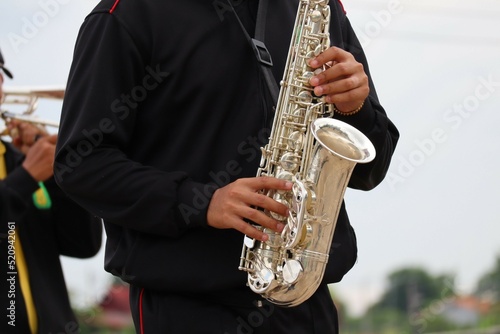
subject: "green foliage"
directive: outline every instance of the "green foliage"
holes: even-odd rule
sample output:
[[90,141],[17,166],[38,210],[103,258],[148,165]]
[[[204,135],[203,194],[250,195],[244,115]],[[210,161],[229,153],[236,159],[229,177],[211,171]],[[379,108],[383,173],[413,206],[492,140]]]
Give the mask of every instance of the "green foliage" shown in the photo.
[[[366,311],[364,315],[355,318],[344,315],[341,321],[341,333],[346,334],[413,334],[434,333],[459,330],[466,328],[452,322],[444,316],[444,309],[456,298],[454,278],[450,275],[432,275],[422,268],[411,267],[398,270],[389,275],[387,288],[379,300]],[[467,326],[474,329],[483,328],[489,328],[500,325],[500,303],[498,299],[500,295],[500,256],[495,268],[483,276],[479,281],[476,295],[496,296],[496,304],[489,308],[487,313],[481,313],[479,323]]]
[[500,325],[500,301],[497,301],[486,314],[482,315],[482,316],[479,323],[479,327],[482,328],[487,328]]
[[102,309],[98,307],[93,307],[83,310],[76,310],[74,311],[77,317],[80,327],[80,334],[135,334],[135,328],[131,325],[127,327],[123,328],[113,328],[107,327],[99,323],[98,319],[102,314]]
[[341,333],[346,334],[355,334],[359,333],[368,334],[405,334],[410,333],[410,327],[405,315],[396,310],[386,309],[375,309],[358,318],[348,318],[345,323],[341,324]]
[[486,273],[479,280],[475,292],[475,294],[479,296],[483,296],[491,298],[499,302],[500,296],[500,256],[497,256],[495,265],[491,271]]
[[454,295],[454,278],[449,275],[445,275],[434,277],[421,268],[406,268],[394,272],[388,276],[389,283],[388,288],[378,303],[373,306],[376,308],[386,308],[398,310],[404,313],[410,314],[421,308],[428,306],[434,301],[449,297]]

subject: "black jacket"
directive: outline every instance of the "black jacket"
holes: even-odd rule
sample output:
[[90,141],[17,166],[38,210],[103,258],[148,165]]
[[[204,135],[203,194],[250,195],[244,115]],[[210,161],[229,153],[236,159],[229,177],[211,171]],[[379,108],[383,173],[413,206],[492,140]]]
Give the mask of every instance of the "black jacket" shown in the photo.
[[[157,290],[184,293],[227,295],[227,290],[245,290],[246,274],[238,269],[243,236],[235,230],[218,230],[206,226],[206,209],[214,190],[238,178],[255,176],[260,158],[260,148],[266,141],[273,108],[263,97],[266,91],[256,60],[235,18],[224,1],[205,1],[201,0],[169,1],[103,0],[85,20],[78,36],[63,107],[55,168],[56,181],[73,198],[84,207],[104,219],[107,235],[105,269],[135,285]],[[375,145],[377,156],[373,162],[355,168],[350,187],[366,190],[372,189],[385,177],[399,134],[380,105],[372,83],[371,93],[362,110],[357,115],[341,118],[365,133]],[[270,1],[265,42],[273,58],[276,82],[281,79],[298,1]],[[344,207],[341,211],[332,249],[332,256],[325,275],[325,282],[338,282],[356,261],[356,239]],[[331,43],[349,50],[369,69],[360,45],[339,3],[332,1]],[[251,30],[255,24],[253,1],[232,2],[244,24]]]
[[[9,274],[17,271],[9,265],[13,260],[9,255],[9,245],[13,241],[12,230],[15,225],[17,235],[20,237],[29,273],[31,290],[38,317],[38,333],[78,333],[78,324],[71,307],[60,261],[60,255],[79,258],[88,258],[94,256],[100,248],[102,239],[102,224],[99,219],[91,215],[66,196],[52,178],[44,183],[52,202],[51,209],[39,209],[34,205],[32,194],[40,186],[21,165],[24,156],[9,143],[5,142],[6,150],[5,158],[8,175],[5,179],[0,181],[0,235],[2,274],[0,286],[2,293],[2,321],[0,325],[0,333],[29,333],[26,310],[16,275]],[[7,323],[14,319],[4,315],[11,315],[11,311],[6,311],[13,299],[15,303],[15,328]],[[15,275],[15,292],[7,279]]]

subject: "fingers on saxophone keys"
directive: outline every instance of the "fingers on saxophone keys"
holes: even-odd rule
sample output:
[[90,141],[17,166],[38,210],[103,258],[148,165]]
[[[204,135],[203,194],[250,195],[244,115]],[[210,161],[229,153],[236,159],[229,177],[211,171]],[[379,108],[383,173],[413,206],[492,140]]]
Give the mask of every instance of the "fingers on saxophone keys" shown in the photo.
[[[250,221],[265,228],[268,228],[276,232],[281,233],[284,228],[284,224],[268,216],[263,212],[259,210],[251,208],[252,212],[249,211],[247,215],[249,221]],[[260,231],[251,224],[246,224],[247,226],[241,231],[245,234],[250,237],[264,241],[268,241],[268,235],[264,232]]]
[[241,232],[250,238],[262,241],[263,242],[267,241],[270,237],[265,233],[261,231],[260,231],[250,224],[246,223],[244,228],[239,232]]
[[284,227],[283,223],[275,219],[274,219],[265,213],[261,210],[257,209],[250,209],[252,210],[248,212],[247,218],[251,221],[255,222],[255,223],[264,227],[269,228],[277,232],[281,232],[282,231]]

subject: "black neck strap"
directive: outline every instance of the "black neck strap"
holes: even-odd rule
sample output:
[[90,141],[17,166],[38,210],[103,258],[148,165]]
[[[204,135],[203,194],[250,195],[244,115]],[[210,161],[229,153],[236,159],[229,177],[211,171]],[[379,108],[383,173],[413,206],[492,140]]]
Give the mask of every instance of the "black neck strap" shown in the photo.
[[256,58],[260,65],[260,67],[265,79],[270,93],[275,106],[276,105],[279,93],[279,89],[274,77],[271,69],[273,65],[271,56],[267,48],[264,43],[265,35],[265,30],[268,0],[259,0],[255,31],[255,37],[253,38],[249,35],[246,29],[237,14],[230,0],[227,0],[232,11],[237,19],[244,34],[247,40],[254,51]]

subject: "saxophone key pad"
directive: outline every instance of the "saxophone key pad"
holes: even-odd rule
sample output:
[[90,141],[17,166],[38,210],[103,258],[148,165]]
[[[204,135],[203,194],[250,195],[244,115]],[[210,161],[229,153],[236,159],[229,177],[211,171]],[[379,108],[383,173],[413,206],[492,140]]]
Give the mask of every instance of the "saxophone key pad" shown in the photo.
[[283,273],[282,271],[283,279],[286,284],[292,284],[296,282],[300,275],[303,271],[303,269],[302,264],[297,260],[291,259],[286,261],[283,267]]

